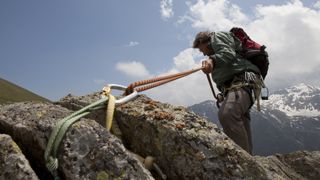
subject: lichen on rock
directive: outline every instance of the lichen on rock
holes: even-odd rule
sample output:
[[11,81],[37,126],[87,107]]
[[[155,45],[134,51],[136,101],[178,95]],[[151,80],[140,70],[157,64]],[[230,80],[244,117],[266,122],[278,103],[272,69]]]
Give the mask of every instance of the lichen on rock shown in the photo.
[[[155,157],[156,161],[169,179],[302,179],[306,176],[289,166],[287,166],[281,161],[276,162],[270,159],[274,157],[267,157],[251,156],[237,145],[229,138],[216,125],[209,122],[205,119],[187,111],[185,107],[176,107],[169,104],[161,103],[153,100],[141,94],[138,98],[129,102],[117,106],[115,114],[115,120],[119,126],[122,134],[122,140],[127,148],[136,153],[142,156],[151,156]],[[78,109],[92,102],[98,100],[97,94],[91,94],[86,96],[76,97],[69,96],[63,99],[57,104],[68,105],[70,101],[77,104]],[[320,166],[313,162],[314,167],[313,171],[319,170]],[[94,118],[98,123],[103,119]]]
[[12,139],[9,135],[4,134],[0,134],[0,179],[13,180],[13,179],[30,180],[38,180],[37,176],[31,167],[28,160],[25,157],[19,147]]
[[[58,149],[59,171],[60,176],[65,179],[95,179],[98,172],[103,171],[110,172],[111,177],[123,177],[123,179],[153,179],[151,175],[135,157],[125,149],[120,140],[108,132],[100,125],[92,120],[83,118],[71,126],[68,130]],[[23,103],[17,103],[4,106],[0,110],[0,131],[10,134],[16,141],[28,158],[32,162],[32,166],[41,179],[47,179],[52,177],[45,168],[44,159],[44,153],[50,134],[57,121],[72,113],[71,111],[60,106],[47,103],[38,103],[27,102]]]

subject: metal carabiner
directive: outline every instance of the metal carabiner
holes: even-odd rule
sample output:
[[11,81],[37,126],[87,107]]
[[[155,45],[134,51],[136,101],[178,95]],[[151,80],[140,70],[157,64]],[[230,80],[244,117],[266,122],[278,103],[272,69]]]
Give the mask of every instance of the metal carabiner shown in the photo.
[[[108,84],[107,86],[103,88],[103,91],[109,93],[110,93],[112,89],[120,90],[124,91],[128,88],[125,86],[124,86],[116,84]],[[122,98],[115,101],[115,104],[119,104],[124,103],[129,101],[138,95],[138,93],[135,89],[134,92]]]

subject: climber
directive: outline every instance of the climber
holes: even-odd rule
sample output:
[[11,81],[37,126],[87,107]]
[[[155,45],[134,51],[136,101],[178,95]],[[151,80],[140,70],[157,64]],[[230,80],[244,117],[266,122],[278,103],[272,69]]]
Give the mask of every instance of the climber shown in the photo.
[[253,91],[255,84],[260,78],[260,72],[258,68],[250,62],[244,59],[241,55],[237,54],[238,50],[241,50],[241,42],[230,32],[207,32],[200,32],[197,34],[193,43],[193,48],[199,49],[208,59],[202,62],[203,69],[201,70],[206,74],[211,74],[213,80],[216,84],[218,89],[221,91],[222,99],[220,102],[220,106],[218,114],[219,120],[225,133],[237,144],[249,153],[252,154],[252,142],[250,126],[250,109],[254,102]]

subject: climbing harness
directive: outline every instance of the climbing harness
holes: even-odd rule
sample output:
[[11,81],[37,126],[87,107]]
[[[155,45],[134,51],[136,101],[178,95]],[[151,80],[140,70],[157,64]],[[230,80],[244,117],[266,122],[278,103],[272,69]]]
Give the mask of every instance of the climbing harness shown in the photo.
[[261,109],[260,105],[260,101],[261,89],[266,87],[265,86],[263,79],[261,75],[258,75],[252,72],[245,72],[243,77],[240,76],[235,78],[231,83],[229,87],[223,87],[222,90],[224,94],[229,91],[233,91],[238,90],[242,88],[247,87],[251,88],[253,91],[253,97],[252,95],[253,103],[256,99],[257,103],[257,110],[260,111]]
[[[114,84],[110,84],[110,85],[104,88],[102,94],[102,98],[99,100],[75,112],[61,120],[56,124],[50,136],[45,152],[44,156],[45,162],[47,168],[51,173],[55,179],[60,179],[57,172],[58,166],[57,152],[60,144],[66,132],[70,126],[81,118],[91,113],[92,111],[105,108],[106,106],[106,102],[109,100],[108,104],[111,106],[107,111],[112,111],[112,115],[113,113],[115,104],[125,103],[133,98],[137,95],[137,92],[135,91],[129,95],[119,100],[115,100],[114,96],[110,95],[111,90],[114,89],[120,90],[124,90],[127,88],[124,86]],[[106,126],[107,130],[110,130],[112,122],[112,117],[110,114],[107,118]],[[111,103],[110,101],[111,98]]]

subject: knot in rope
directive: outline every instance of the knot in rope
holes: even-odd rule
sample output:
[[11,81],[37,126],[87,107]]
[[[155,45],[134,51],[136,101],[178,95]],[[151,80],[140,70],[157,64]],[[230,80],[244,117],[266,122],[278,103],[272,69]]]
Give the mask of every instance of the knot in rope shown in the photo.
[[46,162],[46,166],[49,171],[50,171],[53,175],[55,171],[56,172],[58,168],[58,160],[57,158],[53,158],[51,155]]

